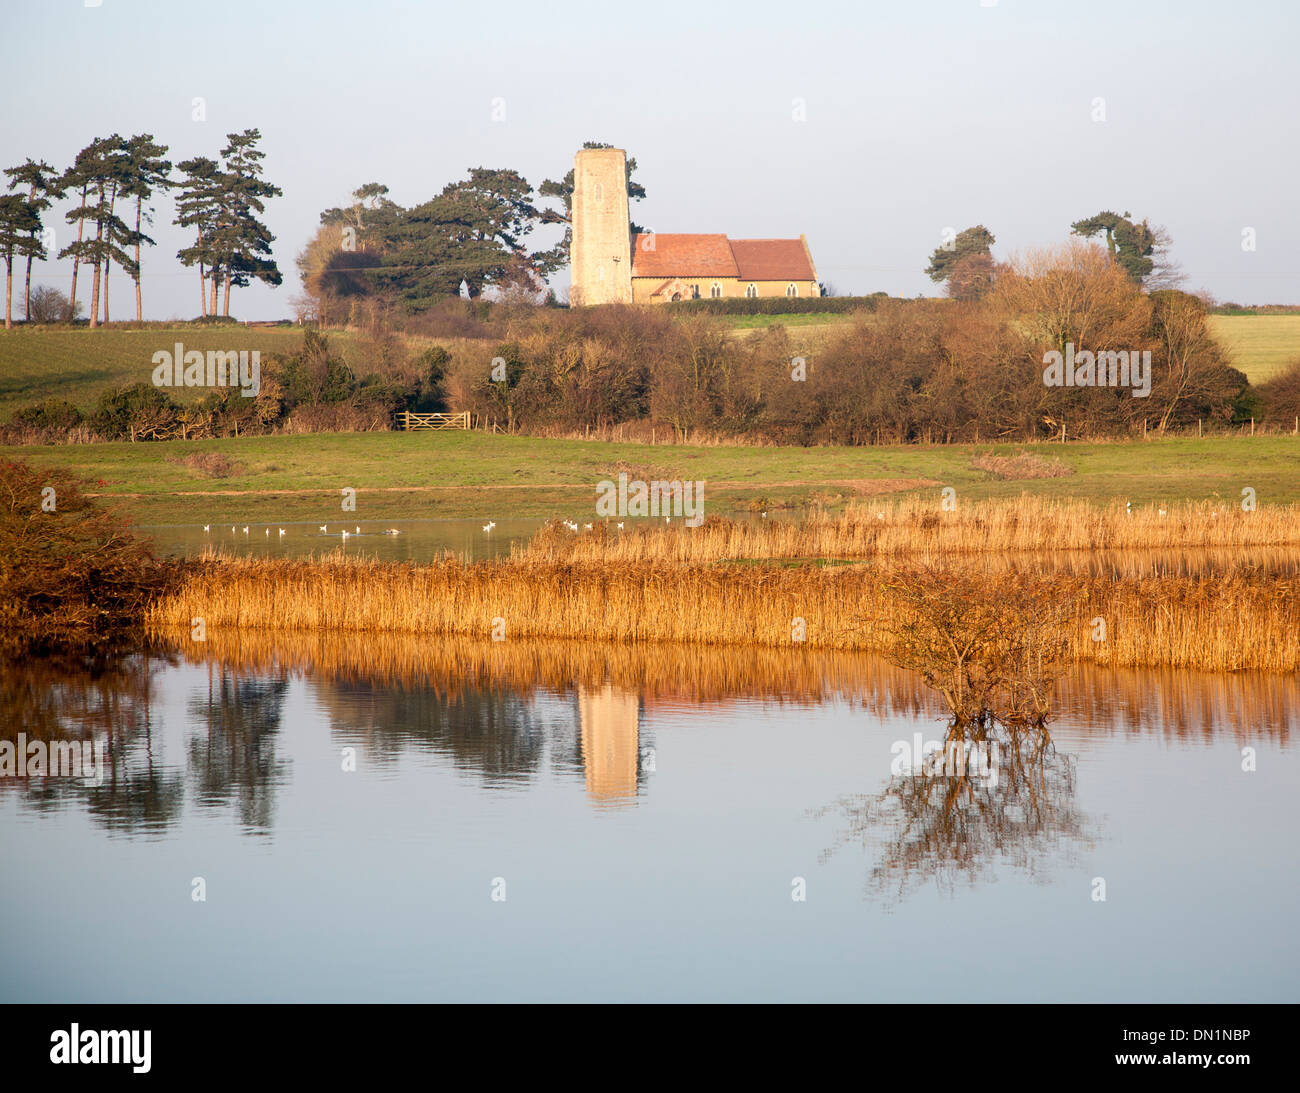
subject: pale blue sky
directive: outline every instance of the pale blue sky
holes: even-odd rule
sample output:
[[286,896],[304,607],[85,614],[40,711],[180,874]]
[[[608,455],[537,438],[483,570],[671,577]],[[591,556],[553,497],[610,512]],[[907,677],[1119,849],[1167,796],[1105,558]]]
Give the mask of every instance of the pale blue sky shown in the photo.
[[[0,128],[3,167],[40,156],[62,168],[95,135],[149,131],[170,147],[172,161],[220,151],[227,131],[261,128],[268,178],[286,191],[267,211],[286,285],[235,291],[231,310],[242,318],[287,317],[297,284],[293,258],[317,225],[319,212],[367,180],[385,182],[403,205],[427,199],[471,166],[515,167],[535,185],[564,173],[583,139],[607,140],[635,154],[649,195],[633,216],[658,232],[725,232],[735,237],[807,235],[821,276],[842,292],[934,293],[922,269],[944,230],[982,222],[997,235],[997,254],[1061,241],[1073,220],[1108,207],[1168,226],[1191,287],[1239,301],[1300,303],[1296,54],[1300,39],[1300,7],[1291,0],[1039,0],[785,3],[770,2],[634,5],[567,0],[556,4],[269,0],[200,4],[161,0],[47,0],[10,8],[2,22],[10,80]],[[144,273],[146,318],[190,317],[198,311],[197,276],[174,259],[189,235],[170,225],[171,199],[163,198]],[[66,261],[39,266],[34,281],[68,288]],[[115,318],[134,310],[129,282],[114,280]],[[190,120],[195,96],[207,99],[207,121]],[[1257,231],[1257,251],[1241,249],[1245,226]],[[1096,97],[1105,98],[1105,122],[1091,120]],[[60,247],[69,239],[61,207],[56,222]],[[791,120],[796,98],[806,103],[806,121]],[[496,98],[504,99],[505,121],[492,121]]]

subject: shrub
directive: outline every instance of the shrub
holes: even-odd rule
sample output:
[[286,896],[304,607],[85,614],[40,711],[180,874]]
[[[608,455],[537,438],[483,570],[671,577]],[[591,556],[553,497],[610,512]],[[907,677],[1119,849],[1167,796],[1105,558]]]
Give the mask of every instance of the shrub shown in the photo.
[[0,565],[0,654],[7,656],[74,651],[102,651],[137,638],[149,596],[165,587],[174,572],[171,566],[157,562],[147,544],[132,537],[128,523],[81,494],[80,482],[67,470],[37,470],[23,461],[0,461]]

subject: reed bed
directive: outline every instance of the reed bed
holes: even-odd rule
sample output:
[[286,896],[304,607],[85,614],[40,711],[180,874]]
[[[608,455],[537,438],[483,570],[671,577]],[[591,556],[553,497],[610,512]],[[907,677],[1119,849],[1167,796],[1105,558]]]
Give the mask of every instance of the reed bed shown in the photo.
[[[616,645],[556,640],[495,642],[447,635],[434,640],[408,633],[217,631],[201,643],[175,636],[166,643],[166,650],[224,673],[302,676],[321,686],[427,689],[453,697],[469,691],[572,694],[609,685],[638,696],[647,708],[744,700],[812,702],[840,699],[880,716],[940,717],[948,713],[940,698],[917,675],[870,653],[748,647],[744,648],[671,644]],[[1080,663],[1065,674],[1057,685],[1061,712],[1087,726],[1087,732],[1159,733],[1182,740],[1200,739],[1208,743],[1225,731],[1244,741],[1267,735],[1288,743],[1292,731],[1300,730],[1300,679],[1293,674],[1194,672],[1166,669],[1120,669]]]
[[[151,604],[146,622],[157,631],[189,630],[198,617],[209,631],[297,631],[458,635],[477,638],[582,640],[820,649],[856,652],[886,650],[890,636],[905,619],[900,599],[889,587],[899,572],[893,563],[840,567],[775,565],[721,566],[630,560],[550,561],[544,553],[475,564],[449,559],[422,566],[333,556],[311,562],[215,557],[193,563],[176,586]],[[1013,582],[1051,603],[1069,603],[1068,658],[1076,663],[1283,672],[1300,670],[1300,582],[1243,565],[1213,576],[1122,576],[1062,573],[991,559],[956,559],[948,564],[976,577],[983,596],[994,599]],[[1104,622],[1105,640],[1096,640],[1098,618]]]
[[1127,508],[1123,505],[1100,507],[1076,500],[1054,500],[1026,495],[1014,500],[985,501],[944,512],[937,490],[932,497],[856,504],[840,515],[814,513],[803,521],[706,519],[698,528],[645,525],[622,532],[603,523],[589,532],[570,533],[562,524],[552,525],[515,552],[520,558],[624,565],[644,563],[705,563],[733,559],[867,559],[893,556],[1011,554],[1051,551],[1172,551],[1300,546],[1300,505],[1266,506],[1247,513],[1236,501]]

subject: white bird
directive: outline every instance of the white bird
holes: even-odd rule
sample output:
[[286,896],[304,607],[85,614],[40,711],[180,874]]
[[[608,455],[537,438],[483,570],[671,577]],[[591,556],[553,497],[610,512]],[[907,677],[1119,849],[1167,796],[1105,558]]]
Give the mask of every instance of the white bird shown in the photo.
[[1126,503],[1126,513],[1131,515],[1131,501]]
[[278,531],[278,535],[281,537],[285,536],[286,530],[281,527]]
[[877,517],[878,520],[884,520],[886,515],[882,512],[878,512]]
[[624,524],[623,522],[619,522],[616,526],[620,530],[624,528]]
[[492,527],[490,523],[482,526],[482,530],[486,533],[490,533]]
[[265,530],[265,536],[269,538],[270,530],[268,526]]
[[584,526],[585,530],[592,530],[594,524],[590,523],[586,523]]
[[204,525],[203,529],[205,533],[210,532],[210,525]]
[[232,533],[236,533],[236,527],[232,525],[231,530]]
[[242,528],[244,534],[249,534],[249,528],[247,525]]
[[319,527],[319,531],[323,532],[327,532],[327,527],[326,525],[322,525],[320,526]]
[[667,524],[671,524],[671,517],[666,517],[666,522]]
[[490,520],[487,526],[491,529],[495,529],[496,525],[495,521]]
[[401,534],[400,530],[395,528],[385,529],[384,534],[397,536]]
[[765,510],[761,512],[761,517],[765,519],[767,515],[767,513]]
[[361,529],[360,529],[359,525],[355,527],[355,533],[360,534]]
[[346,540],[350,533],[344,529],[341,533],[343,539]]
[[1161,517],[1165,517],[1166,515],[1166,510],[1162,508],[1162,509],[1159,510],[1159,516]]

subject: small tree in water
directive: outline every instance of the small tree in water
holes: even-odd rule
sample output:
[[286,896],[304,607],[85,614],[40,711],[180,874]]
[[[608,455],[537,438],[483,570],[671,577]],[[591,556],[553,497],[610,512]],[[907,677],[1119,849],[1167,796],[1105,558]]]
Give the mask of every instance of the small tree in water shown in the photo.
[[1028,578],[1016,571],[994,574],[973,570],[941,570],[917,564],[897,570],[887,585],[899,601],[901,618],[889,631],[887,654],[897,665],[919,672],[924,682],[943,697],[953,716],[952,728],[974,739],[984,739],[995,726],[1018,730],[1044,729],[1051,715],[1053,691],[1067,651],[1068,629],[1079,590],[1068,578]]

